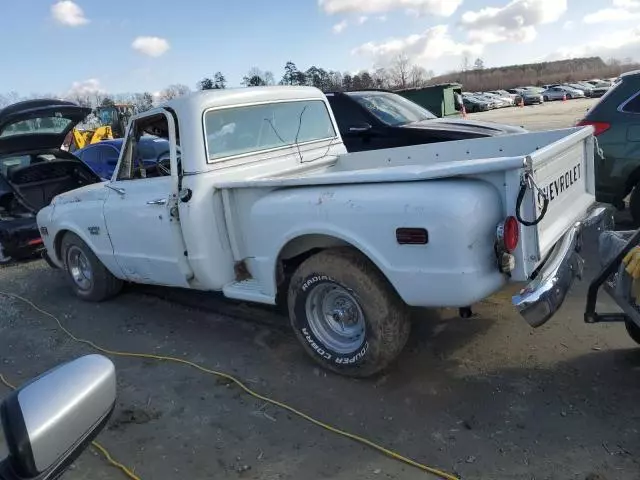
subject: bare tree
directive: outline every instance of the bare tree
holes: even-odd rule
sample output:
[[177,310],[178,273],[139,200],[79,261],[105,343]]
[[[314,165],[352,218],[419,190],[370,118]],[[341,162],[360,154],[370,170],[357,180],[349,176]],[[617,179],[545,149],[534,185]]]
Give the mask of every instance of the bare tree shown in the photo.
[[409,79],[411,67],[411,63],[407,55],[403,52],[398,55],[394,61],[391,67],[391,76],[396,87],[402,89],[407,87],[409,83]]
[[413,65],[409,72],[409,86],[413,88],[417,88],[426,85],[427,81],[429,78],[428,72],[424,68],[417,65]]
[[470,62],[469,57],[466,53],[463,58],[461,69],[462,72],[465,72],[469,70],[470,68]]
[[159,98],[164,101],[167,101],[187,94],[191,91],[189,87],[183,84],[174,84],[167,87],[160,92]]

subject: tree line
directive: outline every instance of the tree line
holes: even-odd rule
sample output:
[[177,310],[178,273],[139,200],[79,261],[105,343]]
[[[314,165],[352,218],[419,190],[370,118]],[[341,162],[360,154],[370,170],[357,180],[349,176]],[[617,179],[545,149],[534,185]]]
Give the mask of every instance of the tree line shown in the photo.
[[[242,78],[241,86],[294,85],[314,86],[324,91],[349,91],[367,89],[382,89],[395,90],[420,87],[442,83],[461,83],[464,89],[470,91],[483,91],[532,85],[540,85],[590,79],[615,77],[626,71],[640,69],[640,65],[629,60],[610,59],[606,62],[599,57],[584,58],[486,69],[483,59],[478,58],[473,62],[465,56],[459,70],[435,77],[432,71],[414,63],[404,54],[399,54],[388,66],[352,73],[322,68],[314,65],[306,69],[301,69],[292,61],[286,62],[279,81],[273,73],[253,66]],[[131,104],[140,112],[148,110],[156,104],[184,95],[193,90],[185,84],[172,84],[155,94],[148,92],[125,94],[107,94],[103,92],[74,91],[64,97],[83,106],[95,107],[105,102]],[[213,75],[202,78],[195,86],[196,90],[224,89],[229,85],[222,71],[216,71]],[[0,95],[0,108],[26,98],[56,98],[53,94],[40,94],[22,97],[15,92]]]

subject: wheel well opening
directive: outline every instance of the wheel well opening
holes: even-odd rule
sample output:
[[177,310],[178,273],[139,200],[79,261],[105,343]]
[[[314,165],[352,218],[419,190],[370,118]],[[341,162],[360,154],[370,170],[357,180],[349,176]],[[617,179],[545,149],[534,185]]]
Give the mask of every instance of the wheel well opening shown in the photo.
[[276,303],[280,306],[286,308],[287,293],[291,276],[300,265],[307,259],[313,255],[327,248],[342,247],[355,247],[345,241],[329,235],[319,234],[307,234],[290,240],[282,249],[279,254],[276,266],[276,282],[277,288]]
[[62,246],[62,240],[64,237],[67,232],[68,234],[68,230],[60,230],[56,235],[54,239],[54,252],[56,256],[59,260],[62,260],[61,250]]

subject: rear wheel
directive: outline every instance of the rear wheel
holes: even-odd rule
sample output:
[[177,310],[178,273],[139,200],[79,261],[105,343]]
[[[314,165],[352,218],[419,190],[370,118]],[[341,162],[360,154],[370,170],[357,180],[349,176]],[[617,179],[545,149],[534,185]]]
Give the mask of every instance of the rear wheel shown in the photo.
[[632,321],[630,320],[626,320],[625,325],[626,329],[629,335],[636,343],[640,344],[640,327]]
[[76,295],[83,300],[98,302],[106,300],[118,294],[122,288],[123,282],[111,274],[83,240],[76,235],[69,232],[63,237],[61,245],[61,253],[67,280]]
[[366,377],[381,371],[391,363],[403,349],[410,331],[410,319],[409,310],[383,275],[365,256],[350,248],[337,248],[323,251],[311,257],[301,264],[291,279],[288,296],[289,315],[294,332],[308,354],[325,368],[344,375],[356,377]]

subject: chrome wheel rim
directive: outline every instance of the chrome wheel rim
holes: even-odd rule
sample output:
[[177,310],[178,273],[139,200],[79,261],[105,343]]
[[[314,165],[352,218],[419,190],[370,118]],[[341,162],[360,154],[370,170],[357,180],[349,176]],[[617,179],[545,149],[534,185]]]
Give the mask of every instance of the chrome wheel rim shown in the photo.
[[93,276],[91,266],[84,252],[78,246],[73,246],[68,250],[67,257],[67,262],[68,270],[74,282],[78,288],[85,291],[91,288],[93,281]]
[[362,310],[356,298],[346,289],[334,283],[324,283],[314,286],[306,300],[306,317],[313,334],[324,346],[339,354],[349,354],[361,347],[365,338],[365,318]]

